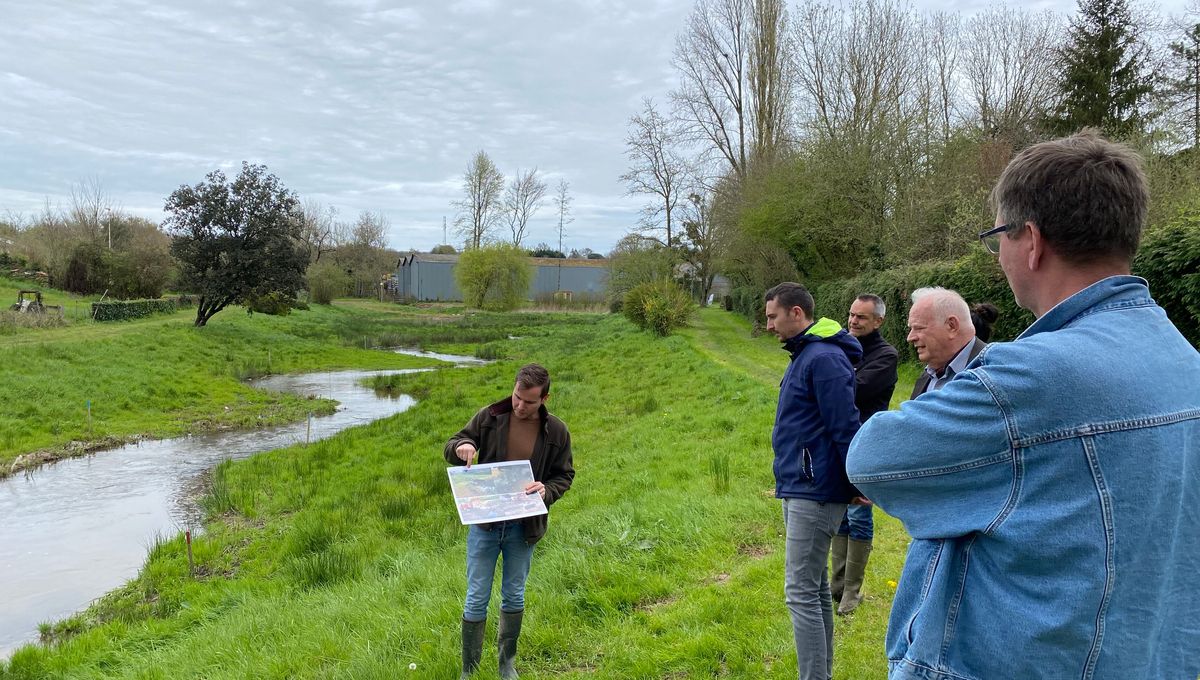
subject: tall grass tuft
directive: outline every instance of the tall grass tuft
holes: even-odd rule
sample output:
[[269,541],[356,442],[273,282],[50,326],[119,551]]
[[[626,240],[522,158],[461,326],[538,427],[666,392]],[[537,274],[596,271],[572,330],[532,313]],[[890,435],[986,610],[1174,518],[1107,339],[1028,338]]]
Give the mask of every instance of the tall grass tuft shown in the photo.
[[318,553],[324,551],[337,541],[339,532],[323,521],[305,516],[297,521],[289,535],[285,547],[285,553],[290,555],[299,556]]
[[498,343],[489,343],[479,346],[475,351],[475,357],[487,361],[493,361],[505,358],[504,353],[501,347]]
[[380,514],[385,520],[394,521],[402,519],[408,515],[413,511],[415,504],[409,496],[401,493],[384,500],[380,505]]
[[356,577],[363,571],[366,562],[360,555],[349,553],[340,547],[331,550],[318,552],[295,558],[289,561],[286,569],[289,579],[303,588],[313,588],[333,584]]
[[730,458],[727,452],[721,451],[710,455],[708,464],[709,473],[715,493],[724,494],[728,492],[730,488]]
[[647,395],[634,401],[627,405],[626,410],[631,415],[645,415],[653,413],[659,410],[660,406],[656,398],[652,395]]
[[15,333],[20,329],[45,329],[66,326],[68,322],[61,314],[51,313],[40,314],[32,313],[20,313],[8,310],[0,310],[0,335],[9,335]]
[[265,360],[250,359],[238,362],[231,366],[230,373],[236,379],[243,382],[249,380],[265,376],[270,374],[270,369]]
[[212,470],[209,493],[201,500],[201,506],[209,517],[220,515],[234,510],[234,503],[227,479],[228,472],[232,464],[232,460],[226,460]]

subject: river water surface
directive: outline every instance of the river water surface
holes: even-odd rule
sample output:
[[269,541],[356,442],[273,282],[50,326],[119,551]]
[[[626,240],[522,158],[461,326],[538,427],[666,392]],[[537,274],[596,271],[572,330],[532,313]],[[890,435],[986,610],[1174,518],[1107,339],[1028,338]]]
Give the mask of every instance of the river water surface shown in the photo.
[[[363,379],[378,375],[400,374],[433,369],[344,371],[268,377],[251,382],[258,388],[335,399],[339,404],[336,413],[296,424],[246,431],[229,431],[138,443],[80,458],[69,459],[0,480],[0,659],[18,647],[37,638],[37,624],[65,618],[136,575],[157,535],[171,536],[184,529],[198,526],[201,515],[193,490],[202,474],[224,460],[243,458],[260,452],[329,437],[339,431],[408,410],[416,401],[406,395],[384,395],[360,384]],[[405,350],[412,355],[454,362],[460,366],[483,363],[473,358]]]

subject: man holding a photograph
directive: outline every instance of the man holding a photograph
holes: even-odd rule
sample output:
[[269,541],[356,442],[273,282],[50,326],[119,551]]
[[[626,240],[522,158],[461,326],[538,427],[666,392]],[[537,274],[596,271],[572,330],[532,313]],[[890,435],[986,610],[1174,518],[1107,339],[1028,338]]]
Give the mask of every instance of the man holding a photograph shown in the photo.
[[[466,426],[448,440],[444,450],[446,461],[454,465],[529,460],[535,481],[526,488],[527,493],[538,493],[548,508],[570,488],[574,476],[570,435],[564,423],[548,412],[545,406],[549,394],[550,378],[546,368],[529,363],[518,371],[512,395],[479,410]],[[498,647],[500,678],[518,678],[514,665],[517,642],[522,624],[525,586],[535,545],[547,530],[547,514],[517,520],[470,526],[467,542],[467,590],[462,623],[462,678],[466,678],[477,669],[480,662],[487,613],[497,561],[503,554]]]

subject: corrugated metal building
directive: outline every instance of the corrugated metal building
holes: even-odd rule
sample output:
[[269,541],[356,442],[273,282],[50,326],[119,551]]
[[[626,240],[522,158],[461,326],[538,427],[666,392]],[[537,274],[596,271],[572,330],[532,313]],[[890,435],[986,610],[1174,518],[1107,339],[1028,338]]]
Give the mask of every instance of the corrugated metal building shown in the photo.
[[[463,297],[455,280],[454,271],[459,255],[410,252],[399,259],[395,276],[395,294],[400,299],[423,301],[462,301]],[[604,295],[607,286],[608,269],[606,260],[546,258],[527,258],[535,270],[528,297],[533,300],[551,297],[556,291],[570,291],[575,297],[588,296],[598,299]]]

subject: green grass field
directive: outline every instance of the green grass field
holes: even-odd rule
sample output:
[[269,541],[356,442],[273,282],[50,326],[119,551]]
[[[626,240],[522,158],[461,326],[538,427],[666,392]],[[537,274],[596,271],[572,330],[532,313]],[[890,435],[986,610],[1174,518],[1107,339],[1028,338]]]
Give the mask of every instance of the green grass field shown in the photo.
[[[506,338],[514,319],[497,315],[446,316],[446,312],[359,301],[328,307],[319,306],[284,317],[248,315],[239,307],[219,313],[205,328],[193,329],[194,310],[126,322],[98,323],[68,314],[61,325],[31,328],[10,324],[0,336],[0,471],[0,477],[29,463],[66,456],[143,437],[158,438],[211,429],[260,426],[303,419],[309,413],[328,413],[335,405],[331,402],[263,392],[246,386],[244,379],[264,374],[359,368],[389,369],[429,366],[439,362],[378,351],[378,347],[414,346],[460,339],[475,343]],[[86,309],[86,302],[58,291],[46,290],[46,303]],[[0,299],[12,298],[23,284],[0,279]]]
[[[795,678],[791,627],[782,601],[782,522],[773,496],[771,428],[780,377],[788,358],[773,337],[750,338],[748,323],[720,310],[702,310],[692,328],[663,340],[632,328],[622,317],[588,314],[465,315],[460,309],[425,310],[358,302],[296,313],[286,319],[227,312],[196,332],[188,316],[128,324],[109,336],[108,325],[36,331],[46,337],[74,330],[84,336],[33,341],[34,331],[13,336],[62,375],[65,368],[100,363],[106,380],[94,384],[162,385],[141,373],[168,356],[205,358],[193,372],[203,380],[190,392],[196,411],[162,405],[180,395],[150,394],[158,405],[129,402],[106,417],[113,431],[166,431],[194,412],[225,404],[243,389],[233,378],[238,368],[260,360],[265,346],[286,354],[286,371],[342,362],[346,366],[392,367],[396,358],[351,347],[385,345],[399,339],[445,350],[485,349],[502,360],[485,367],[402,376],[389,381],[421,402],[410,411],[309,446],[275,451],[219,467],[207,503],[212,519],[195,544],[198,573],[189,577],[182,538],[164,539],[152,549],[140,576],[87,611],[45,628],[49,644],[20,649],[0,671],[0,678],[457,678],[465,533],[451,503],[440,449],[479,406],[508,394],[516,367],[538,360],[551,370],[550,409],[569,423],[578,471],[574,489],[553,509],[548,537],[537,547],[529,587],[519,663],[523,678]],[[887,677],[882,645],[894,579],[899,575],[907,539],[897,521],[877,512],[876,546],[860,611],[838,621],[835,678],[856,680]],[[103,364],[154,340],[168,348],[130,355],[122,373]],[[5,422],[30,422],[4,394]],[[496,678],[494,646],[485,648],[483,679]],[[20,372],[27,385],[50,370]],[[229,384],[220,398],[206,390]]]

